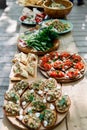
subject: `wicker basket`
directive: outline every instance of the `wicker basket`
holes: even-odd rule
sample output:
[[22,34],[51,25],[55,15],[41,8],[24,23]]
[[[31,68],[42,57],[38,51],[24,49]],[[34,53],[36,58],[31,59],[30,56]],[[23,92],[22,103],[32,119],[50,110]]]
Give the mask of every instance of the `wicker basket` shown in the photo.
[[44,11],[49,17],[54,18],[63,18],[70,13],[71,10],[73,6],[72,2],[65,0],[54,0],[55,2],[61,4],[65,6],[65,8],[64,9],[60,9],[49,7],[50,4],[51,6],[52,1],[51,0],[47,0],[43,3]]

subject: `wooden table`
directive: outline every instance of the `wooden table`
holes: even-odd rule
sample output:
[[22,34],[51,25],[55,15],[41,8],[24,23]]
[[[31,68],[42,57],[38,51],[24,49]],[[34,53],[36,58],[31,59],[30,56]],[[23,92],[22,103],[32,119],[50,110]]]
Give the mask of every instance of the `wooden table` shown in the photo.
[[[83,130],[87,128],[87,80],[85,76],[84,77],[84,78],[78,81],[71,83],[62,84],[62,89],[65,94],[65,92],[70,96],[71,100],[71,105],[70,110],[67,116],[66,117],[54,130]],[[78,50],[75,44],[74,40],[72,36],[72,32],[70,32],[66,34],[62,36],[61,35],[60,42],[61,42],[58,50],[73,52],[78,52]],[[20,130],[18,129],[11,124],[6,118],[7,117],[4,117],[2,123],[1,129],[0,130]],[[20,33],[25,31],[27,29],[22,26],[21,25],[20,32]],[[39,71],[38,72],[38,77],[40,77],[44,78]]]

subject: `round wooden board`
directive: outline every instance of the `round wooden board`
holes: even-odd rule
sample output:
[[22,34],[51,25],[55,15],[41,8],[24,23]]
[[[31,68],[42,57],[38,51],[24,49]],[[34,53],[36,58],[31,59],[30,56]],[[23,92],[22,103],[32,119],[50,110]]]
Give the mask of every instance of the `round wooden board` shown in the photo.
[[[81,79],[82,78],[83,78],[85,73],[82,74],[78,77],[73,79],[69,79],[59,78],[54,78],[58,81],[56,82],[63,83],[67,83],[74,82]],[[49,76],[45,71],[41,70],[39,71],[47,78],[51,78]]]
[[[87,64],[85,60],[81,57],[84,64],[85,65],[84,72],[80,74],[81,75],[76,78],[70,79],[65,78],[67,79],[63,78],[54,78],[58,81],[56,82],[63,83],[68,83],[77,81],[84,77],[85,74],[87,70]],[[47,78],[51,78],[50,77],[47,73],[47,72],[40,68],[39,64],[38,66],[39,68],[41,73]],[[61,50],[60,52],[62,52]]]
[[43,55],[49,52],[57,50],[60,44],[60,43],[59,39],[55,39],[53,45],[54,43],[54,46],[48,50],[43,52],[44,51],[36,51],[31,48],[27,47],[22,47],[19,43],[17,44],[18,50],[27,54],[29,53],[33,53],[37,55]]
[[[29,128],[25,127],[22,123],[15,118],[11,117],[6,116],[8,117],[7,118],[11,123],[13,125],[17,128],[23,130],[29,130]],[[55,126],[51,127],[53,128],[57,127],[64,119],[67,115],[69,113],[67,112],[66,112],[62,114],[58,113],[57,118],[57,120]],[[44,128],[41,124],[41,126],[39,130],[46,130],[48,129]]]

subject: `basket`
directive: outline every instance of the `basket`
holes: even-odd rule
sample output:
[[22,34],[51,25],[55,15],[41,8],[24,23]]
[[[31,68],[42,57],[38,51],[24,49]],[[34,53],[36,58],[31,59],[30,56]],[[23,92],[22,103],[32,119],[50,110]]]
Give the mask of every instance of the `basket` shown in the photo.
[[52,1],[51,0],[47,0],[43,3],[44,11],[49,17],[54,18],[63,18],[70,13],[71,10],[73,6],[72,2],[65,0],[54,0],[55,2],[63,5],[64,6],[66,7],[63,9],[56,8],[50,7],[48,6],[52,4]]

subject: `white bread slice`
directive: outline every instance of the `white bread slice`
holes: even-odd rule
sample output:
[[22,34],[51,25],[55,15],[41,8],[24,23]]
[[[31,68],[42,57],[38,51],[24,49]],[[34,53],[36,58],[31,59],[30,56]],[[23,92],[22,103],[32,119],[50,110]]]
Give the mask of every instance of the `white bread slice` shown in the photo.
[[12,62],[15,63],[18,61],[24,64],[25,66],[27,63],[27,55],[24,53],[23,52],[15,54],[14,58],[13,58]]

